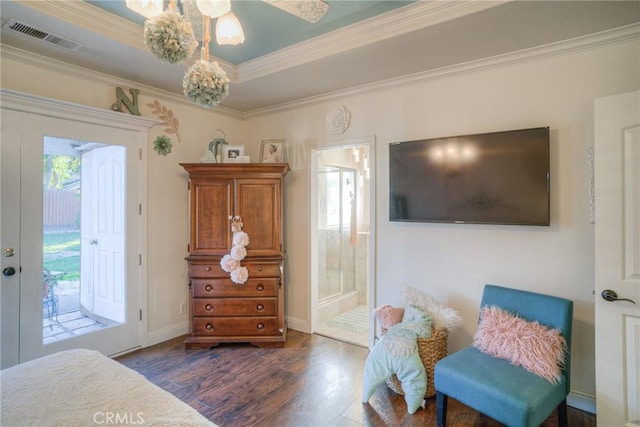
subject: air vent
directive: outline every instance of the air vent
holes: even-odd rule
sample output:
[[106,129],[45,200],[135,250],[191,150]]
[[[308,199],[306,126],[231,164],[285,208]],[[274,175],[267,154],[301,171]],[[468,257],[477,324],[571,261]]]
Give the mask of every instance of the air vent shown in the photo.
[[84,45],[72,40],[29,25],[15,20],[16,19],[10,19],[1,27],[4,29],[20,33],[24,35],[38,39],[49,43],[69,50],[76,51],[85,46]]

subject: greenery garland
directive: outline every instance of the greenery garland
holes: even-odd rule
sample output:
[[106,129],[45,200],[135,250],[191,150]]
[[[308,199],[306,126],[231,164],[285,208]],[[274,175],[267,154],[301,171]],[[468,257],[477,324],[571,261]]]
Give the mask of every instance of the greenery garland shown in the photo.
[[198,60],[193,66],[188,69],[183,78],[183,87],[185,96],[195,103],[199,104],[207,108],[211,108],[219,104],[229,93],[229,80],[224,70],[215,62],[210,62],[203,60]]
[[168,10],[160,14],[146,20],[144,28],[144,36],[145,44],[150,48],[151,52],[161,60],[172,64],[177,63],[191,56],[194,52],[198,44],[194,36],[193,30],[190,22],[177,12],[172,10]]

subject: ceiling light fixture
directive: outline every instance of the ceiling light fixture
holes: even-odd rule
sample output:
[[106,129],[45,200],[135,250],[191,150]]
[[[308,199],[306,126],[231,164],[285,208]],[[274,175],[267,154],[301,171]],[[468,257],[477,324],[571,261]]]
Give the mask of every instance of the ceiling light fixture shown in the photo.
[[163,10],[163,0],[126,0],[126,4],[128,8],[137,13],[147,18],[160,14]]
[[[216,40],[219,45],[237,45],[245,41],[244,32],[238,19],[231,10],[230,0],[180,0],[182,7],[182,14],[177,9],[177,0],[169,0],[169,6],[166,12],[163,11],[163,0],[126,0],[126,6],[131,10],[147,18],[144,32],[145,42],[159,59],[171,63],[176,63],[191,56],[197,45],[197,32],[202,34],[202,50],[201,59],[188,69],[183,79],[184,94],[191,100],[208,108],[215,106],[228,95],[229,78],[217,62],[209,62],[210,23],[211,18],[217,18],[216,27]],[[262,0],[273,6],[313,23],[317,22],[328,10],[328,4],[321,0]]]
[[245,39],[244,33],[241,24],[233,12],[229,10],[229,12],[219,17],[218,18],[216,24],[216,40],[219,45],[237,45],[243,43]]
[[225,14],[231,10],[230,0],[196,0],[197,7],[202,14],[208,16],[212,18],[216,18],[220,16]]

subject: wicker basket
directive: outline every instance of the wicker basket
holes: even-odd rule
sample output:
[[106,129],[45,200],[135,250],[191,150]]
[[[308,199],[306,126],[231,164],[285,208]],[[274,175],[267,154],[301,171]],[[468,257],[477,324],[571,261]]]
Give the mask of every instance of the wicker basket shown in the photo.
[[[447,331],[444,329],[438,329],[433,331],[431,338],[418,338],[417,343],[419,355],[425,368],[427,376],[427,386],[425,398],[433,397],[436,393],[434,386],[434,369],[436,362],[447,355]],[[397,394],[404,395],[401,383],[394,373],[391,377],[386,380],[386,384]]]

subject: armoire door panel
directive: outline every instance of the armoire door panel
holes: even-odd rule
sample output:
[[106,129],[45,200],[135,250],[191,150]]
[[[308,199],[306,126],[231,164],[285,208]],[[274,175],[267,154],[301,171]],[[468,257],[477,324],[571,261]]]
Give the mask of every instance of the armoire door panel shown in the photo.
[[191,182],[192,188],[191,212],[192,220],[195,225],[192,229],[191,241],[194,247],[190,249],[191,253],[197,255],[222,255],[228,252],[232,242],[232,235],[229,216],[233,214],[232,203],[233,180],[204,181],[197,179]]
[[250,242],[246,249],[249,255],[260,256],[278,255],[282,253],[282,235],[280,217],[281,201],[281,181],[277,179],[262,179],[258,180],[246,179],[237,179],[236,213],[242,217],[244,225],[243,230],[250,236]]

